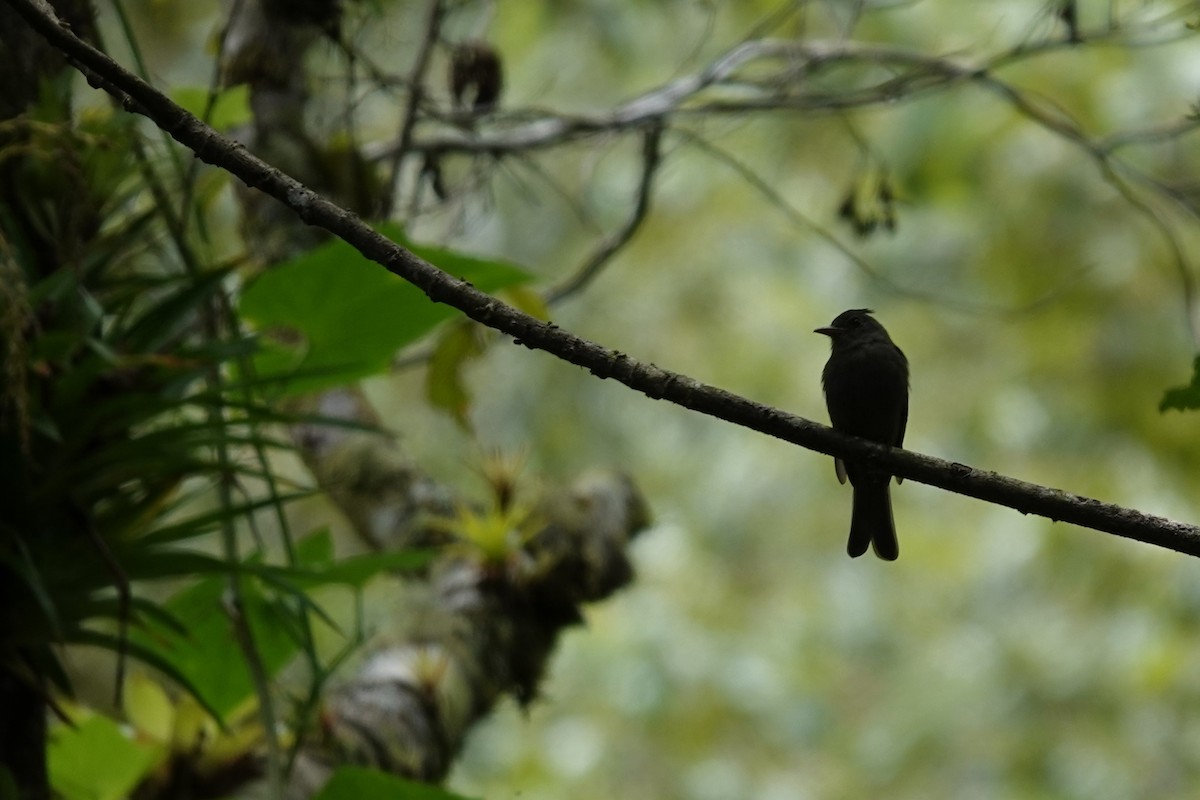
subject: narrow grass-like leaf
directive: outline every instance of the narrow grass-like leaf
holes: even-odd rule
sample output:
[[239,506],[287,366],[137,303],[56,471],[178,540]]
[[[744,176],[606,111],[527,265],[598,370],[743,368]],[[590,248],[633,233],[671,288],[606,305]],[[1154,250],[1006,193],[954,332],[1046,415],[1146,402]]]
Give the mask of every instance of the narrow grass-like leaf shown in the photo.
[[81,629],[71,632],[70,641],[74,644],[93,646],[113,652],[124,652],[145,664],[160,671],[194,697],[213,718],[223,722],[223,718],[216,706],[210,704],[198,685],[194,683],[186,672],[177,668],[176,664],[156,650],[133,638],[122,639],[115,635],[88,629]]
[[125,347],[135,352],[156,352],[177,336],[192,319],[191,313],[205,300],[210,297],[228,275],[228,270],[214,269],[184,283],[176,292],[154,304],[122,333],[121,339]]
[[158,528],[140,539],[144,544],[156,546],[191,539],[217,530],[223,522],[229,519],[241,518],[278,504],[286,504],[294,500],[312,496],[314,491],[301,491],[283,495],[277,499],[267,498],[245,502],[230,507],[194,516],[180,522]]
[[383,572],[411,572],[428,566],[438,553],[433,550],[406,550],[394,552],[354,556],[334,562],[323,568],[302,567],[286,568],[262,565],[253,568],[254,572],[266,578],[274,578],[297,590],[307,590],[330,585],[343,585],[360,589],[370,579]]

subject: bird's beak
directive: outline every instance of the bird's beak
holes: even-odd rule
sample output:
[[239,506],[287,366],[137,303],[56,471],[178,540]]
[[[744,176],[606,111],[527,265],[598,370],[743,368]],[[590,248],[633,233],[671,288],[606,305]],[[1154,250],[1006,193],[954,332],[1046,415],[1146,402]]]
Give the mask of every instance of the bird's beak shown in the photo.
[[813,332],[821,334],[832,337],[840,330],[834,327],[822,327],[813,330]]

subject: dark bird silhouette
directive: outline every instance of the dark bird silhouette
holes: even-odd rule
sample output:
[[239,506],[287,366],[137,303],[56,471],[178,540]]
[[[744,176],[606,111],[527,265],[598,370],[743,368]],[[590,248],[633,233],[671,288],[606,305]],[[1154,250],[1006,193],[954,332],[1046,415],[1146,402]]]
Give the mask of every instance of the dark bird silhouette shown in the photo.
[[[843,311],[829,326],[814,330],[831,338],[831,354],[822,374],[822,382],[832,426],[838,431],[895,447],[902,447],[908,415],[908,360],[867,308]],[[892,475],[865,464],[834,459],[839,482],[844,483],[848,477],[853,489],[852,519],[847,550],[851,557],[859,557],[871,545],[879,559],[894,560],[898,557],[898,546],[891,507],[889,486]]]

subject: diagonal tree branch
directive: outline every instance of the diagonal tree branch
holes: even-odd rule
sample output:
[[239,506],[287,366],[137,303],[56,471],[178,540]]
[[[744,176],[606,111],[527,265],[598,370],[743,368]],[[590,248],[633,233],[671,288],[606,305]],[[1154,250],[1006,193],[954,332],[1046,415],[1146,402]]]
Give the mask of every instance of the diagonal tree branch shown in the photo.
[[222,136],[76,36],[56,18],[44,0],[3,0],[80,69],[92,84],[113,94],[126,108],[146,116],[205,161],[226,170],[289,207],[309,224],[319,226],[348,242],[368,258],[421,289],[433,301],[454,306],[474,320],[507,334],[526,347],[543,350],[604,378],[611,378],[652,398],[661,399],[829,455],[870,462],[901,477],[1057,521],[1063,521],[1200,557],[1200,527],[909,451],[885,447],[836,432],[831,428],[613,351],[523,313],[436,268],[376,232],[357,217],[249,154],[242,146]]

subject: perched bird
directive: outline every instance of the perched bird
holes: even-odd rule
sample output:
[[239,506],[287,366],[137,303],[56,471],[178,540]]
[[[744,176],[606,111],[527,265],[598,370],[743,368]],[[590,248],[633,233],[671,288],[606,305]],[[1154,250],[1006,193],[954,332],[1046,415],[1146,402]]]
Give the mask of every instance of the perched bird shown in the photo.
[[503,63],[497,51],[487,42],[480,40],[469,40],[460,43],[454,47],[451,58],[449,78],[451,93],[456,107],[469,109],[475,114],[481,114],[495,109],[503,89],[504,79]]
[[[828,326],[814,330],[831,338],[831,354],[822,374],[822,382],[833,429],[893,447],[902,447],[908,415],[908,360],[867,308],[844,311]],[[859,557],[871,545],[879,559],[894,560],[899,556],[889,491],[890,474],[863,464],[834,459],[838,480],[843,484],[848,476],[853,488],[853,510],[847,551],[851,557]]]

